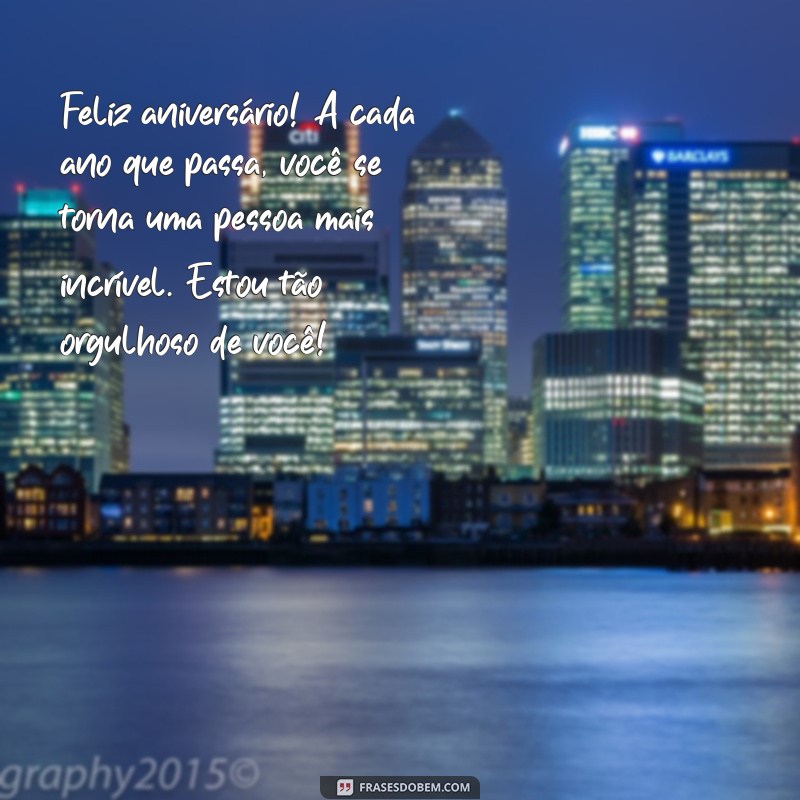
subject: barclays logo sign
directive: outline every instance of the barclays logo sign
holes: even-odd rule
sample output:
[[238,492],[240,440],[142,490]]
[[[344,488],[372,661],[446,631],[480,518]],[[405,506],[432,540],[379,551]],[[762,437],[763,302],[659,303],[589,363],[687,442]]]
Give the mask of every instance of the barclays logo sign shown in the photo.
[[655,150],[651,152],[651,159],[654,163],[659,165],[663,163],[666,157],[665,151],[661,150]]
[[704,166],[728,166],[731,161],[731,152],[729,148],[708,148],[681,147],[677,148],[654,148],[649,151],[649,161],[656,166],[667,166],[680,165],[706,167]]

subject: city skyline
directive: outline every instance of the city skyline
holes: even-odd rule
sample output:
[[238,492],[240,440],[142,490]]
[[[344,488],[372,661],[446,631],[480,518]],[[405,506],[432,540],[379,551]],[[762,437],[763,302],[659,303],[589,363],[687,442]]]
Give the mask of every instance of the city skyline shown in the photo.
[[[798,420],[790,355],[797,349],[792,318],[799,238],[790,224],[800,213],[796,201],[798,144],[685,140],[675,124],[636,125],[609,122],[578,125],[561,141],[564,250],[562,264],[564,318],[554,331],[652,328],[685,332],[694,343],[685,355],[706,381],[705,462],[720,466],[755,463],[739,455],[737,442],[760,442],[765,432],[772,457],[763,466],[786,464],[790,434]],[[408,184],[402,199],[404,222],[402,291],[387,295],[387,230],[372,233],[224,234],[220,249],[220,267],[255,279],[290,265],[311,268],[322,278],[326,294],[316,301],[227,297],[219,301],[220,323],[244,338],[265,329],[291,330],[312,317],[331,321],[329,350],[318,363],[302,359],[262,364],[248,352],[221,361],[220,438],[214,452],[217,470],[266,476],[283,471],[311,474],[330,471],[337,463],[333,418],[338,385],[331,368],[338,336],[384,336],[398,329],[412,335],[471,336],[483,339],[484,360],[507,329],[505,283],[507,210],[500,163],[490,144],[453,110],[411,152]],[[38,247],[10,241],[5,258],[11,323],[19,316],[11,290],[17,286],[48,329],[55,284],[37,287],[38,274],[59,277]],[[242,180],[242,195],[290,208],[298,197],[308,222],[314,209],[337,214],[369,200],[366,190],[350,192],[345,181],[338,187],[250,186]],[[23,393],[21,406],[7,391],[3,400],[7,415],[19,404],[28,421],[16,434],[17,463],[69,463],[79,433],[69,433],[51,452],[19,436],[39,436],[32,403],[52,404],[58,394],[58,383],[50,394]],[[66,190],[18,188],[19,216],[6,216],[11,231],[60,229],[54,211],[63,199],[76,206],[76,195]],[[504,453],[496,459],[489,448],[473,466],[506,466],[507,424],[493,424],[493,381],[484,384],[484,447],[490,434],[499,434]],[[104,390],[90,390],[95,402],[118,409],[113,433],[97,434],[103,423],[93,421],[97,445],[128,453],[128,431],[121,428],[121,404]],[[125,470],[128,464],[97,452],[81,468],[90,486],[97,486],[101,473]],[[742,388],[752,370],[765,372],[768,388],[782,381],[775,398],[744,397]],[[749,342],[726,344],[764,319],[768,325],[755,340],[772,356],[768,372],[758,366],[758,350]],[[541,425],[534,373],[530,435]],[[473,216],[486,232],[463,235],[460,219]],[[534,473],[551,470],[550,457],[535,448]],[[693,461],[674,449],[671,456],[654,451],[644,459],[675,458],[687,468]],[[723,440],[731,457],[710,460],[710,447]],[[24,273],[32,289],[19,280],[20,258],[41,268]],[[109,265],[92,251],[89,270],[109,271]],[[66,230],[60,237],[64,242],[96,239]],[[81,322],[59,321],[61,336]],[[484,381],[493,372],[492,361],[483,360]],[[575,477],[591,477],[595,469],[587,464]],[[389,318],[399,312],[402,325],[389,329]],[[589,350],[585,364],[571,368],[593,370]],[[497,366],[507,366],[503,346]],[[358,137],[351,129],[343,134],[351,142]],[[509,407],[504,389],[502,420]],[[736,370],[719,359],[734,358]],[[36,350],[34,360],[48,357]]]
[[[393,271],[396,280],[399,247],[397,206],[408,154],[448,108],[455,105],[494,146],[506,165],[509,200],[509,387],[513,395],[529,389],[531,342],[541,334],[560,327],[559,139],[570,123],[587,117],[634,120],[680,116],[694,139],[787,140],[800,130],[800,112],[786,101],[793,89],[789,26],[775,24],[781,13],[737,9],[732,25],[747,34],[753,59],[740,59],[735,48],[706,34],[714,15],[730,13],[720,2],[707,4],[695,25],[698,9],[689,3],[680,3],[653,28],[653,14],[642,7],[583,10],[587,25],[576,26],[570,9],[519,9],[493,26],[484,25],[481,3],[442,4],[428,11],[424,27],[409,8],[369,14],[355,8],[343,12],[342,25],[353,33],[333,41],[312,16],[276,8],[269,19],[287,33],[264,50],[239,47],[231,19],[185,18],[172,8],[158,11],[162,24],[155,38],[139,17],[121,9],[107,15],[107,35],[93,43],[92,57],[73,55],[54,73],[46,60],[23,57],[21,42],[37,42],[43,53],[63,50],[60,34],[76,16],[75,10],[53,8],[47,30],[39,30],[28,17],[19,19],[19,34],[2,57],[10,75],[24,62],[28,84],[38,86],[35,102],[13,80],[6,90],[13,106],[26,112],[10,115],[5,144],[14,157],[5,161],[0,179],[8,194],[5,208],[13,208],[12,186],[19,181],[45,186],[54,184],[64,155],[108,152],[116,159],[127,153],[247,152],[246,135],[237,129],[142,133],[138,128],[59,130],[59,93],[76,88],[140,106],[173,100],[222,101],[245,97],[288,97],[296,87],[302,94],[300,116],[313,116],[330,88],[339,88],[342,107],[357,102],[388,103],[397,93],[415,109],[416,125],[396,133],[376,128],[363,129],[362,148],[383,158],[384,173],[370,182],[377,222],[391,229]],[[211,467],[216,438],[218,358],[199,354],[194,359],[126,359],[126,397],[133,437],[132,465],[134,469]],[[100,252],[118,268],[144,273],[157,263],[175,296],[168,306],[146,300],[129,303],[128,317],[162,329],[190,319],[207,335],[216,330],[217,308],[186,299],[183,269],[194,260],[214,260],[216,249],[205,233],[169,235],[140,232],[99,237]],[[165,208],[207,210],[237,203],[237,182],[208,178],[190,192],[170,180],[158,181],[158,198]],[[125,206],[138,213],[153,205],[155,182],[135,190],[123,175],[100,181],[81,180],[85,195],[98,207]],[[409,71],[403,59],[383,59],[387,26],[417,54],[420,68]],[[184,51],[180,63],[171,56],[171,30],[204,47]],[[133,42],[146,35],[153,44],[145,62]],[[569,32],[570,57],[565,59],[559,44]],[[256,25],[264,13],[247,8]],[[490,50],[493,59],[475,57]],[[365,72],[365,63],[382,64]],[[297,57],[313,51],[314,59]]]
[[799,0],[693,0],[346,2],[14,0],[6,3],[0,210],[0,633],[3,638],[0,800],[186,798],[201,800],[385,796],[557,800],[790,800],[800,785],[797,734],[800,591],[800,108],[797,98]]
[[[784,162],[774,161],[774,156],[767,157],[765,154],[785,151],[793,160],[797,156],[794,153],[797,142],[745,143],[710,141],[706,143],[693,139],[682,139],[683,130],[680,129],[680,137],[673,138],[668,126],[676,124],[673,122],[649,125],[653,139],[646,133],[648,124],[638,126],[597,121],[574,126],[570,134],[562,139],[559,152],[567,178],[564,187],[572,187],[566,190],[560,201],[567,203],[562,233],[567,237],[564,241],[564,259],[562,260],[562,300],[566,309],[556,329],[547,332],[549,335],[565,330],[597,330],[632,327],[665,327],[674,329],[686,329],[688,296],[675,295],[677,285],[673,282],[679,279],[670,277],[664,288],[671,298],[669,301],[669,319],[666,316],[663,321],[652,319],[652,311],[646,310],[650,306],[642,306],[638,295],[638,286],[642,278],[636,277],[641,268],[638,264],[638,249],[641,247],[637,242],[648,242],[647,228],[641,228],[644,233],[637,231],[637,213],[645,220],[652,220],[653,209],[650,208],[652,204],[642,206],[643,211],[634,213],[635,207],[631,203],[631,189],[628,186],[635,168],[637,171],[632,187],[643,182],[639,176],[658,177],[668,174],[664,170],[678,168],[678,174],[694,174],[699,167],[692,163],[662,163],[655,158],[664,159],[676,155],[704,153],[711,147],[714,153],[726,156],[725,164],[700,165],[703,169],[717,169],[708,173],[713,180],[719,173],[719,169],[727,168],[729,160],[733,158],[730,153],[751,152],[758,154],[754,163],[763,163],[764,175],[771,176],[770,169],[777,169]],[[319,262],[322,271],[317,273],[324,277],[327,293],[322,298],[322,305],[317,300],[304,303],[294,300],[287,304],[286,301],[249,299],[247,308],[253,307],[244,315],[237,308],[246,308],[241,301],[231,306],[234,297],[220,301],[220,324],[228,322],[232,333],[235,330],[243,334],[245,339],[254,331],[267,327],[274,327],[275,320],[281,320],[279,328],[288,330],[302,322],[304,312],[315,318],[322,315],[329,318],[335,332],[344,320],[345,328],[343,333],[335,333],[334,335],[352,335],[361,332],[362,323],[360,322],[362,311],[358,311],[349,323],[349,316],[362,304],[356,292],[351,299],[340,297],[336,291],[331,294],[326,271],[333,267],[336,271],[335,261],[342,259],[337,255],[329,266],[321,262],[329,260],[327,255],[320,261],[320,254],[361,247],[366,253],[371,247],[378,247],[380,251],[374,261],[380,275],[387,275],[387,247],[388,231],[385,228],[373,233],[349,234],[311,231],[303,232],[302,234],[263,234],[261,235],[225,233],[220,251],[220,268],[232,267],[234,272],[250,274],[252,263],[257,274],[265,274],[269,263],[274,271],[286,265],[280,259],[305,263],[310,258],[312,262]],[[246,472],[251,470],[257,474],[269,474],[276,469],[293,470],[299,467],[302,473],[310,473],[329,470],[332,462],[329,463],[332,442],[323,443],[320,452],[315,456],[310,451],[306,453],[306,444],[300,442],[310,433],[312,440],[319,437],[319,431],[330,426],[332,435],[332,425],[319,427],[316,421],[313,429],[308,427],[308,423],[301,420],[304,413],[309,421],[314,419],[315,405],[318,405],[321,398],[325,408],[330,403],[323,397],[333,391],[333,385],[330,379],[320,382],[321,373],[309,383],[311,375],[320,372],[311,365],[302,370],[305,373],[302,378],[298,372],[299,382],[292,388],[292,380],[285,387],[280,381],[293,377],[273,361],[268,384],[273,387],[267,391],[273,394],[272,412],[267,413],[268,405],[264,406],[264,413],[255,417],[238,413],[230,418],[230,412],[225,412],[225,395],[229,393],[231,369],[234,369],[238,358],[230,358],[219,365],[222,371],[222,423],[221,436],[214,450],[217,467],[224,471]],[[475,151],[460,146],[464,153],[459,152],[455,158],[496,158],[490,145],[468,123],[463,122],[459,112],[453,110],[434,128],[411,153],[409,164],[413,165],[419,151],[438,136],[441,138],[444,130],[449,130],[445,137],[454,137],[453,142],[457,142],[465,135],[472,145],[481,145]],[[577,242],[579,250],[585,247],[581,242],[587,241],[589,249],[607,250],[607,265],[612,270],[611,283],[606,280],[600,290],[604,295],[591,295],[591,282],[599,277],[593,273],[585,276],[583,273],[577,276],[583,282],[575,283],[573,277],[576,273],[574,263],[579,265],[584,260],[582,251],[575,261],[569,242]],[[51,213],[34,207],[43,203],[53,205],[51,197],[71,197],[69,190],[33,190],[18,186],[17,189],[20,212],[24,220],[25,215]],[[299,390],[301,393],[308,391],[300,387],[315,385],[315,387],[323,388],[323,395],[316,399],[313,396],[307,410],[310,416],[303,411],[299,420],[292,422],[279,402],[281,396],[296,395]],[[408,327],[408,308],[404,308],[406,301],[402,288],[395,287],[390,304],[385,296],[383,312],[386,320],[375,330],[383,335],[392,332],[387,328],[389,317],[400,314],[401,324],[395,324],[394,329],[402,331],[404,326],[408,332],[413,332],[413,318],[411,327]],[[226,460],[220,461],[220,453],[225,452],[226,447],[230,450],[231,431],[236,430],[234,440],[247,430],[246,439],[271,440],[268,445],[263,443],[257,446],[262,447],[268,446],[269,452],[285,452],[287,456],[280,456],[275,461],[272,455],[258,467],[258,459],[252,453],[248,454],[246,445],[243,451],[242,444],[235,445]],[[365,191],[360,197],[335,193],[339,190],[334,190],[334,194],[321,195],[308,208],[319,204],[319,210],[329,210],[335,213],[348,209],[354,202],[368,202],[369,198]],[[620,236],[629,236],[626,230],[616,230],[621,220],[631,226],[630,242],[623,246],[626,251],[630,248],[630,252],[623,258],[613,250],[619,246],[614,240]],[[600,216],[609,217],[607,234],[603,231],[603,225],[599,225],[591,215],[600,209]],[[450,332],[452,335],[479,335],[479,330],[472,331],[457,325]],[[574,205],[580,224],[584,227],[571,228],[572,212],[568,210]],[[242,264],[237,266],[236,259],[231,260],[230,254],[240,252],[236,248],[248,248],[240,251],[245,254]],[[757,204],[764,183],[754,183],[756,194],[748,202]],[[730,232],[744,242],[747,228],[732,228]],[[276,441],[286,442],[288,439],[297,439],[297,442],[287,449],[282,444],[277,451],[274,450]],[[581,186],[600,186],[597,194],[587,196]],[[769,275],[759,279],[770,297],[771,279]],[[724,377],[727,382],[740,381],[746,375],[734,378],[723,371],[717,377]],[[287,193],[285,189],[272,189],[277,201]],[[568,308],[578,308],[578,313],[586,315],[583,318],[571,317]],[[611,306],[611,315],[603,316],[603,305],[607,300]],[[531,398],[531,386],[525,387],[518,396]],[[573,148],[583,161],[579,161],[577,169],[573,164]],[[268,197],[269,187],[261,188],[255,196]],[[403,283],[410,275],[405,269],[402,269],[399,283]],[[346,311],[347,319],[335,308],[341,304],[343,309],[353,309],[353,311]],[[499,196],[503,203],[503,222],[506,214],[501,185],[497,184],[501,194]],[[680,312],[678,322],[669,322],[675,314],[674,305]],[[97,258],[103,269],[109,269],[100,253]],[[371,308],[369,297],[364,298],[364,312]],[[90,484],[95,484],[103,470],[101,467],[95,478],[90,478]],[[643,275],[645,279],[642,285],[647,289],[649,280],[647,270]],[[677,226],[673,218],[666,230],[672,231]],[[284,206],[291,206],[292,189],[289,186],[288,202]],[[273,423],[276,412],[281,421],[276,428]],[[783,405],[794,407],[790,396]],[[715,229],[713,223],[708,223],[708,231],[713,233]],[[645,298],[651,306],[654,301],[648,293]],[[537,421],[531,417],[531,435]],[[790,193],[785,194],[784,203],[790,203]],[[240,181],[244,193],[247,187],[246,180]],[[80,236],[68,231],[64,235],[77,238]],[[605,237],[599,240],[593,226]],[[498,463],[484,457],[484,464]],[[403,196],[407,204],[409,195],[408,188]],[[593,183],[596,176],[602,173],[598,184]],[[439,219],[438,212],[433,213],[431,220]],[[769,256],[777,266],[780,260],[775,261],[775,255]],[[546,465],[541,459],[538,462],[540,469]],[[456,183],[451,190],[462,191]],[[667,138],[657,135],[667,130]],[[777,205],[773,214],[776,223],[779,218],[774,216],[778,211]],[[758,205],[753,205],[752,214],[757,212]],[[320,367],[325,371],[330,368],[321,363]],[[459,124],[450,132],[451,123]],[[752,173],[757,182],[760,173]],[[428,333],[437,333],[436,325]],[[297,410],[297,398],[291,404]],[[274,463],[264,472],[264,465]],[[498,251],[504,260],[505,250]],[[713,270],[717,260],[710,261]],[[487,431],[492,429],[487,418]],[[611,205],[607,211],[601,204]],[[789,311],[788,297],[784,304]],[[303,462],[296,461],[302,453]],[[498,240],[498,244],[504,244],[505,239]],[[508,436],[507,425],[502,428]],[[709,210],[715,207],[712,199]],[[651,251],[646,248],[641,252],[650,253]],[[69,455],[64,451],[67,464]],[[326,355],[332,358],[333,350]],[[502,309],[505,299],[500,299]],[[298,324],[288,324],[291,319]],[[448,331],[444,329],[440,332],[445,335]],[[345,286],[350,287],[348,277]],[[587,294],[585,287],[589,287],[590,293]],[[620,146],[616,146],[615,141],[620,141]],[[650,172],[641,172],[649,167]],[[741,173],[732,173],[735,178]],[[751,173],[742,173],[748,178]],[[683,229],[678,224],[678,233]],[[446,229],[442,229],[441,234],[446,234]],[[328,384],[328,389],[323,388],[323,384]],[[504,314],[503,329],[506,327]],[[123,435],[128,438],[127,429]],[[776,195],[779,200],[784,195]],[[620,218],[621,213],[625,214],[624,218]],[[96,234],[91,235],[92,239],[96,238]],[[739,157],[736,157],[736,163],[739,163]],[[224,422],[228,418],[234,421]],[[605,273],[600,278],[606,279]],[[240,455],[233,455],[238,450]],[[780,459],[775,464],[786,460]],[[311,191],[316,194],[316,190],[312,188]],[[796,266],[790,265],[792,271]],[[507,395],[513,399],[514,394]],[[300,467],[301,462],[307,466]],[[446,149],[454,145],[448,144]],[[81,198],[81,202],[85,202],[85,198]],[[126,441],[126,449],[130,446]],[[620,136],[620,130],[625,134]],[[776,234],[781,228],[776,228]],[[341,278],[335,278],[334,283]],[[788,447],[785,444],[778,447]],[[288,308],[282,309],[283,304]],[[301,190],[307,194],[308,190]],[[775,427],[775,434],[779,434]],[[363,257],[358,255],[357,260]],[[531,344],[535,345],[538,339]],[[644,312],[645,317],[640,318]],[[231,311],[226,311],[229,306]],[[269,435],[264,434],[269,430]],[[7,218],[13,220],[13,216]]]

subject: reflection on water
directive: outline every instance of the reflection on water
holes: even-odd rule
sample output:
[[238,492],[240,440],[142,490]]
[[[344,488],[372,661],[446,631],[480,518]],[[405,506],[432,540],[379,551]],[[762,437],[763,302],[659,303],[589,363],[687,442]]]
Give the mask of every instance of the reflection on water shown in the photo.
[[[603,571],[244,570],[106,570],[0,572],[0,751],[3,763],[78,763],[100,753],[107,762],[131,763],[142,756],[250,756],[259,760],[264,777],[255,796],[293,800],[318,797],[319,774],[474,774],[482,780],[483,797],[492,800],[623,800],[627,798],[683,800],[795,800],[800,782],[800,576],[773,574],[679,574],[626,570]],[[247,798],[244,792],[214,795]]]

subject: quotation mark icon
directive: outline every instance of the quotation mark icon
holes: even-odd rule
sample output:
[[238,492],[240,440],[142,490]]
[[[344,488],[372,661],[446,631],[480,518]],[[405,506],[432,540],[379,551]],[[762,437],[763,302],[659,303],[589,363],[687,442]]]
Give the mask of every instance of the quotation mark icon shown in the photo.
[[354,782],[352,778],[337,779],[337,796],[339,797],[352,796],[354,789]]

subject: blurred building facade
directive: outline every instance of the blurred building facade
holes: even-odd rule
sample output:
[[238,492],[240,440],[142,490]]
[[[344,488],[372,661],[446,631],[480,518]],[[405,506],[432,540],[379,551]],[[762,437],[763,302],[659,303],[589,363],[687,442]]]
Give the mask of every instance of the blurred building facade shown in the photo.
[[[243,209],[269,209],[276,213],[279,209],[299,213],[305,227],[313,227],[318,213],[330,212],[335,215],[368,208],[368,178],[353,170],[353,162],[360,154],[359,129],[348,122],[334,129],[331,125],[320,125],[313,121],[306,120],[293,127],[252,126],[249,130],[249,155],[261,162],[262,175],[243,176],[240,183],[240,201]],[[338,150],[342,168],[339,175],[298,176],[290,168],[292,158],[322,158],[326,164],[332,157],[333,149]],[[284,174],[282,164],[290,174]]]
[[406,334],[418,336],[479,337],[482,347],[484,370],[485,419],[484,464],[499,467],[506,464],[507,324],[507,205],[500,159],[488,143],[459,115],[448,115],[413,151],[408,164],[402,211],[402,271],[403,323]]
[[[242,276],[272,281],[265,296],[253,293],[241,298],[233,293],[220,300],[220,323],[231,335],[240,335],[243,347],[240,354],[228,354],[221,363],[220,438],[215,461],[219,471],[271,476],[283,471],[307,474],[333,471],[334,364],[338,337],[348,336],[379,337],[388,333],[390,317],[388,278],[388,245],[386,235],[325,233],[285,237],[228,236],[222,243],[222,266]],[[271,356],[254,353],[251,342],[254,334],[295,332],[300,337],[307,324],[318,326],[325,319],[324,353]],[[307,282],[319,275],[323,287],[317,297],[283,296],[276,280],[286,270],[305,272]]]
[[60,296],[62,275],[108,278],[114,270],[97,259],[93,234],[63,229],[57,213],[66,203],[73,209],[82,207],[79,196],[64,190],[20,190],[18,214],[0,218],[0,469],[10,479],[29,463],[50,472],[63,463],[80,471],[89,489],[95,490],[103,473],[127,470],[127,430],[124,424],[122,357],[109,352],[92,368],[87,354],[62,356],[59,345],[66,334],[85,332],[115,336],[122,328],[122,301],[114,296]]
[[544,474],[548,480],[592,479],[640,482],[679,476],[700,465],[702,456],[703,397],[700,376],[685,365],[683,337],[678,333],[632,329],[626,330],[588,331],[544,335],[535,343],[533,364],[534,474]]
[[181,474],[163,473],[131,473],[122,475],[105,475],[102,481],[98,498],[101,536],[115,541],[166,542],[218,542],[271,537],[271,502],[260,484],[247,476],[195,473]]
[[335,368],[335,433],[334,452],[337,463],[362,465],[423,465],[449,476],[463,475],[480,469],[484,458],[484,402],[483,365],[480,340],[432,337],[388,336],[377,338],[358,337],[338,339]]
[[8,533],[13,537],[21,539],[51,539],[76,540],[85,536],[89,527],[89,498],[82,474],[71,467],[60,465],[50,473],[37,466],[26,466],[15,477],[8,502],[7,519]]
[[505,474],[511,479],[533,478],[533,441],[531,401],[529,397],[510,397],[508,403],[508,460]]
[[449,479],[439,474],[432,477],[430,485],[431,511],[431,520],[435,532],[440,536],[474,539],[484,536],[489,529],[491,488],[497,477],[490,474],[479,476],[462,476],[456,479]]
[[397,529],[422,528],[428,525],[430,518],[430,475],[427,467],[420,466],[373,468],[339,467],[333,475],[310,478],[308,485],[306,526],[308,531],[322,531],[339,534]]
[[704,460],[708,467],[776,467],[789,465],[789,441],[800,416],[800,146],[787,143],[663,142],[640,145],[632,152],[626,180],[621,182],[620,216],[628,232],[628,252],[621,274],[630,322],[633,326],[686,331],[692,347],[688,351],[694,366],[703,375],[705,399]]
[[624,252],[624,231],[619,230],[617,214],[619,167],[629,159],[632,148],[641,141],[679,141],[683,135],[682,123],[672,121],[637,124],[606,122],[581,123],[572,127],[561,143],[563,225],[562,230],[562,316],[566,331],[610,329],[625,323],[618,318],[619,265]]

